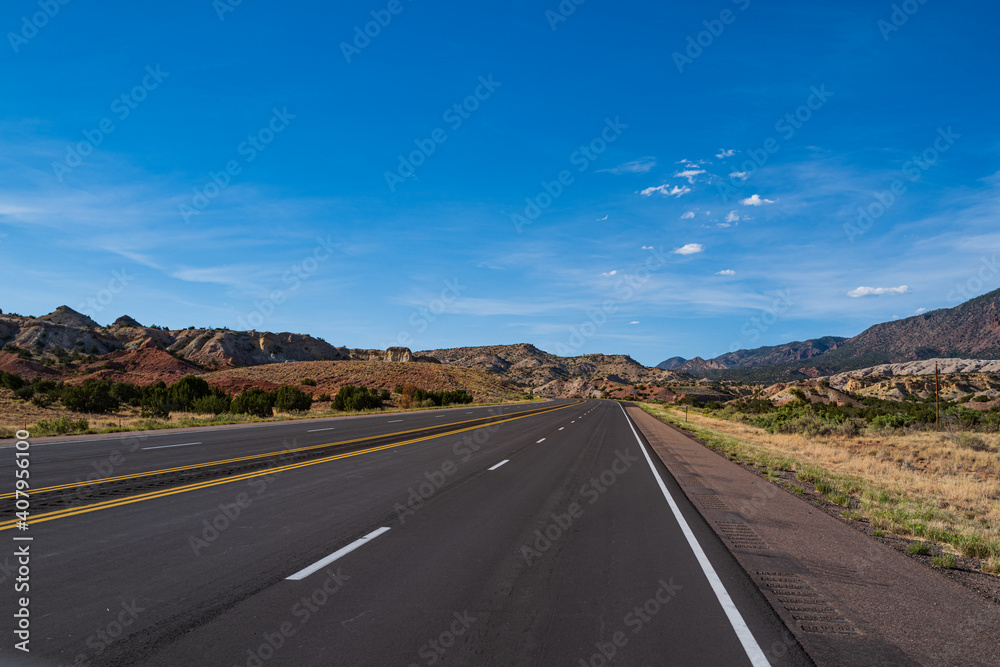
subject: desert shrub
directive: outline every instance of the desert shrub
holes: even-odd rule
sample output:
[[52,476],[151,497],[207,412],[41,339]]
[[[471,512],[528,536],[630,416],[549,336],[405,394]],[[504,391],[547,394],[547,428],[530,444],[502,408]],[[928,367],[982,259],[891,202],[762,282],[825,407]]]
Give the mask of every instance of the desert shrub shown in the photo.
[[173,405],[171,395],[165,384],[161,381],[142,388],[142,397],[140,401],[141,412],[141,416],[148,419],[167,419],[174,408]]
[[409,385],[403,388],[400,403],[401,407],[428,407],[458,404],[473,403],[473,397],[464,389],[460,390],[436,392],[424,390],[413,385]]
[[876,416],[869,421],[869,427],[875,430],[885,430],[905,428],[913,423],[912,419],[905,415],[896,414],[892,415],[885,414]]
[[789,391],[790,394],[798,400],[804,402],[809,402],[808,398],[804,391],[798,388],[791,388]]
[[49,407],[53,403],[54,399],[47,394],[43,393],[36,393],[31,399],[31,403],[36,406],[42,408]]
[[25,382],[21,376],[14,373],[0,372],[0,386],[15,391],[25,385]]
[[370,409],[377,409],[382,407],[382,401],[378,393],[365,387],[356,387],[352,385],[348,385],[341,388],[333,400],[332,407],[337,410],[346,411],[358,411]]
[[193,401],[191,411],[200,414],[208,414],[217,415],[225,413],[229,411],[231,406],[231,398],[225,393],[220,392],[198,398]]
[[987,402],[990,400],[988,396],[984,395],[980,395],[971,399],[971,401],[976,402]]
[[302,411],[310,410],[313,400],[311,395],[294,386],[283,386],[273,392],[274,400],[274,407],[281,412]]
[[188,411],[192,409],[195,400],[212,395],[213,391],[210,385],[202,378],[192,375],[187,375],[169,387],[171,403],[175,410],[181,410]]
[[64,415],[59,418],[52,420],[40,420],[30,428],[30,432],[35,436],[61,435],[80,432],[88,430],[89,426],[89,422],[85,419],[74,420]]
[[111,394],[111,382],[95,380],[86,380],[82,386],[67,386],[62,389],[61,398],[63,405],[70,410],[95,414],[111,413],[119,407],[119,401]]
[[270,394],[258,388],[250,388],[237,396],[233,399],[230,408],[231,412],[235,414],[247,414],[263,418],[270,417],[273,415],[273,405],[274,397]]
[[316,399],[317,401],[322,402],[328,402],[332,400],[330,394],[326,393],[321,393]]
[[18,398],[24,400],[29,400],[33,397],[35,393],[35,389],[32,385],[28,384],[21,387],[14,391],[14,395]]
[[110,390],[111,395],[122,404],[139,407],[142,397],[142,391],[136,384],[121,382],[116,382],[111,385]]
[[305,378],[300,382],[304,386],[308,386],[313,387],[317,386],[317,383],[315,379],[309,378]]

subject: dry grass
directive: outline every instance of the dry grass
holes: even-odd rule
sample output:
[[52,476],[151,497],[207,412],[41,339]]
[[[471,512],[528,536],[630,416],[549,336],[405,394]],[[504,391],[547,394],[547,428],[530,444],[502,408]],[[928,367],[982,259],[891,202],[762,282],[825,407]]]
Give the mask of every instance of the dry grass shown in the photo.
[[768,469],[794,470],[799,481],[812,483],[828,499],[849,509],[846,518],[869,520],[873,528],[904,537],[923,539],[968,557],[983,559],[984,570],[998,570],[1000,559],[1000,434],[949,434],[934,432],[899,434],[870,434],[856,437],[771,434],[765,430],[737,422],[711,418],[691,409],[686,425],[683,412],[647,403],[643,408],[655,416],[687,428],[712,447],[723,451],[730,456]]

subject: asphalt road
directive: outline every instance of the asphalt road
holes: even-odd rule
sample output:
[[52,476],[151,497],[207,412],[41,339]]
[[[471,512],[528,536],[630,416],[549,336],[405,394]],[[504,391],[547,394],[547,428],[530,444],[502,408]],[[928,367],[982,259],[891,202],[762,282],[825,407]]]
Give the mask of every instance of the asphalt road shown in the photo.
[[[0,534],[13,555],[16,537],[30,536],[30,664],[14,646],[16,600],[10,563],[0,551],[0,617],[6,619],[0,656],[11,664],[72,665],[704,665],[808,664],[807,658],[750,581],[637,436],[619,404],[606,401],[564,402],[544,413],[307,466],[63,518]],[[461,421],[482,415],[491,408],[468,409],[166,434],[145,439],[134,452],[129,438],[32,445],[32,485],[73,482],[119,451],[112,475],[285,449],[289,439],[301,446]],[[14,449],[4,448],[0,476],[13,489]]]

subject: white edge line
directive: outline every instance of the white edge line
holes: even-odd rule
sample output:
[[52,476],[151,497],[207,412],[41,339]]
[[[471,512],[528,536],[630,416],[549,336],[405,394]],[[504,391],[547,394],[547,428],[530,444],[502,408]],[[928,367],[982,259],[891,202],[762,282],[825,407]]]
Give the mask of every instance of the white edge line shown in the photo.
[[504,460],[489,468],[488,470],[491,471],[495,470],[500,467],[509,462],[509,458],[508,460]]
[[390,530],[390,527],[382,527],[374,531],[305,568],[286,578],[286,580],[301,580],[305,578],[356,549],[375,538]]
[[196,445],[203,444],[200,442],[193,442],[191,443],[186,443],[170,445],[149,447],[142,448],[143,451],[148,450],[152,450],[156,449],[178,447]]
[[619,404],[657,482],[694,554],[706,576],[746,653],[754,667],[769,667],[770,664],[724,586],[683,516],[655,467],[632,422],[623,406]]
[[546,440],[546,438],[542,438],[536,442],[536,444],[540,444],[542,442]]
[[390,420],[386,423],[396,423],[404,421],[405,420],[399,419],[401,420]]
[[311,433],[316,432],[332,430],[335,430],[335,427],[327,427],[329,428],[324,428],[307,430],[307,432]]

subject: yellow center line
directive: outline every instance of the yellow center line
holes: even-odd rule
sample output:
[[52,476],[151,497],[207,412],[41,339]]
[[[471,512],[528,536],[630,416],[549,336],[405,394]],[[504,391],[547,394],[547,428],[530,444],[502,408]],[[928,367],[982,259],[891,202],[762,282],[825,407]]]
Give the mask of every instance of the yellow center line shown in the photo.
[[[379,438],[396,437],[425,430],[429,427],[394,432],[383,435],[370,436],[297,448],[289,449],[183,466],[129,474],[91,480],[83,480],[75,482],[34,489],[31,493],[36,494],[139,478],[221,465],[325,448],[335,446],[339,446]],[[449,426],[457,426],[485,420],[492,417],[483,417],[471,420],[466,420],[438,425],[434,427]],[[521,416],[529,416],[541,414],[579,403],[575,403]],[[0,494],[0,500],[15,498],[15,493]]]
[[[432,435],[366,449],[353,452],[349,452],[249,473],[245,473],[217,480],[211,480],[102,502],[81,507],[68,508],[34,516],[27,521],[28,525],[59,519],[168,496],[297,469],[402,446],[477,429],[482,426],[471,426],[440,434]],[[527,415],[521,415],[494,422],[488,425],[504,423],[563,409],[580,404],[578,402]],[[0,522],[0,531],[8,530],[17,526],[20,520],[13,519]]]

